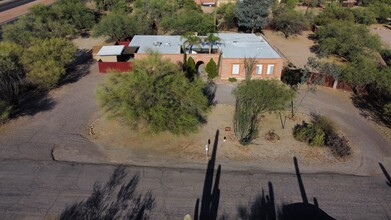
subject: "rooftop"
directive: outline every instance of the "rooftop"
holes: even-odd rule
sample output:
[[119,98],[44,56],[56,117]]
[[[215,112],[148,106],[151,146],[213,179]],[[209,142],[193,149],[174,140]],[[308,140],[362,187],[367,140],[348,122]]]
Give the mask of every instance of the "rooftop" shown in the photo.
[[[222,57],[227,58],[243,58],[247,57],[256,58],[280,58],[280,56],[267,42],[262,36],[257,36],[254,34],[230,33],[215,34],[222,39],[213,48],[219,47],[223,53]],[[132,40],[128,46],[139,47],[138,53],[146,53],[148,47],[163,54],[181,54],[181,47],[185,39],[183,39],[179,36],[155,35],[136,35]],[[196,47],[207,49],[208,47],[207,43]]]
[[99,51],[97,54],[97,55],[104,56],[112,56],[121,55],[123,50],[124,50],[125,46],[123,45],[118,45],[114,46],[103,46]]

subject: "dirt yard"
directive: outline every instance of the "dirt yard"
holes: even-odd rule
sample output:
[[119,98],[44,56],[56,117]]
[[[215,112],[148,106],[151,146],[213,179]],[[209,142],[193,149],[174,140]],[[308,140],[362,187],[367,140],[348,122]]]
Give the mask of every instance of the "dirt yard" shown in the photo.
[[292,36],[287,39],[284,36],[281,32],[277,32],[270,30],[263,30],[264,34],[267,40],[283,57],[287,59],[287,62],[284,64],[292,63],[296,66],[302,68],[307,63],[308,57],[315,56],[315,54],[311,52],[310,48],[314,45],[314,42],[308,38],[308,37],[314,33],[311,31],[303,31],[302,35]]
[[[168,133],[153,135],[140,134],[122,125],[117,120],[109,120],[104,116],[98,119],[94,124],[94,142],[103,147],[110,159],[114,162],[118,162],[127,163],[131,162],[136,163],[146,161],[164,161],[169,164],[172,161],[190,161],[197,162],[206,160],[205,150],[205,146],[210,139],[210,152],[215,140],[216,131],[219,130],[219,149],[217,153],[219,160],[228,161],[232,163],[246,161],[246,165],[253,163],[258,164],[262,163],[267,167],[271,164],[277,168],[290,164],[293,156],[299,157],[303,164],[310,166],[327,166],[331,164],[337,164],[344,161],[336,159],[326,147],[310,147],[303,143],[297,141],[293,138],[292,131],[293,126],[308,117],[304,115],[297,116],[295,120],[286,119],[286,128],[282,129],[280,118],[275,114],[265,114],[261,119],[259,137],[250,145],[245,147],[238,143],[233,133],[232,122],[234,107],[229,105],[218,104],[208,116],[208,122],[202,127],[198,133],[192,135],[179,137]],[[279,135],[280,139],[276,144],[265,140],[265,135],[269,130],[273,130]],[[231,131],[226,131],[228,126]]]
[[375,25],[371,25],[370,28],[371,32],[374,33],[378,34],[382,40],[383,43],[387,46],[391,48],[391,27],[390,25],[374,24]]

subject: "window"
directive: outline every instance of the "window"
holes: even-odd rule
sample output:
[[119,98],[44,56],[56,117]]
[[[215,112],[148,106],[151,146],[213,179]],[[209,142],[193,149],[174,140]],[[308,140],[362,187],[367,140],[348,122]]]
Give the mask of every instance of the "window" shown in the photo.
[[233,64],[232,69],[232,75],[238,75],[239,73],[239,66],[241,65],[237,64]]
[[263,65],[262,64],[258,64],[257,66],[256,64],[256,74],[262,74],[262,69]]
[[267,72],[268,76],[269,74],[273,74],[274,72],[274,64],[269,64],[267,68]]

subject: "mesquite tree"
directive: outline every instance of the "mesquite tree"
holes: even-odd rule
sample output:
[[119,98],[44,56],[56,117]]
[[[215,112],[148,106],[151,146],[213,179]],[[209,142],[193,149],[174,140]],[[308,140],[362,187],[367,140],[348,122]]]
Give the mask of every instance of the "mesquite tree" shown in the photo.
[[246,80],[239,84],[239,85],[233,92],[236,98],[236,105],[233,122],[235,135],[241,144],[246,145],[250,144],[257,136],[258,132],[258,115],[267,111],[273,111],[284,110],[287,106],[287,102],[293,98],[295,94],[288,86],[282,83],[278,80],[272,79],[270,80]]

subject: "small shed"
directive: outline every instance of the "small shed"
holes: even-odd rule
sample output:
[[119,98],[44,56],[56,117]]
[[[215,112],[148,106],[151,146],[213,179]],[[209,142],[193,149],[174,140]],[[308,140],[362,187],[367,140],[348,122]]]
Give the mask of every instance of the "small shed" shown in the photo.
[[124,50],[125,46],[123,45],[116,45],[112,46],[103,46],[99,51],[96,56],[96,59],[105,62],[116,62],[120,61],[120,58]]

